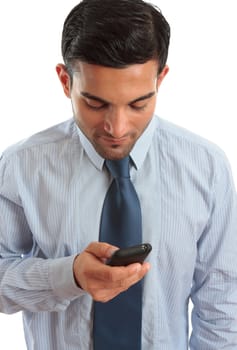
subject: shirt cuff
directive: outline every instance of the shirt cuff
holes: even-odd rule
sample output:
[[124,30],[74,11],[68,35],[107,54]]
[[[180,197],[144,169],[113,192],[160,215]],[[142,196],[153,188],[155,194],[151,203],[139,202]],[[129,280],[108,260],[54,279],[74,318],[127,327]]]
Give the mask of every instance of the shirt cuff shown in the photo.
[[50,283],[55,295],[60,297],[67,298],[72,298],[81,296],[87,294],[87,293],[78,286],[75,281],[73,273],[73,264],[74,260],[77,255],[55,259],[50,261],[49,272],[49,279]]

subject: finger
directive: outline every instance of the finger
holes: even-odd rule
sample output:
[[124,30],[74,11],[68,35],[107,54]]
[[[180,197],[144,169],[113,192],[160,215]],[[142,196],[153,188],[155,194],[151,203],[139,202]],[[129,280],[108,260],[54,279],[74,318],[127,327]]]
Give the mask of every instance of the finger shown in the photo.
[[91,294],[94,300],[102,302],[106,302],[112,299],[121,293],[124,292],[143,278],[150,268],[150,264],[146,263],[141,270],[140,273],[136,274],[125,280],[118,281],[114,283],[113,288],[107,283],[102,286],[101,281],[100,283],[100,287],[101,288],[97,289],[96,288],[91,290]]
[[[117,281],[112,281],[112,282],[93,279],[93,283],[89,285],[90,291],[90,295],[91,293],[93,299],[97,301],[104,302],[109,301],[122,292],[126,291],[129,288],[143,278],[150,268],[150,264],[146,263],[144,263],[140,270],[136,273],[131,276],[131,277]],[[130,268],[134,268],[134,266],[130,266]],[[114,267],[111,269],[115,269]]]
[[129,265],[125,267],[124,266],[118,267],[112,267],[105,265],[101,266],[97,269],[91,272],[90,276],[93,280],[97,280],[101,285],[102,288],[107,289],[122,287],[129,285],[129,281],[133,281],[135,284],[139,280],[143,278],[150,268],[150,263],[145,263],[141,265],[140,263],[135,263]]
[[122,291],[124,291],[131,287],[133,285],[140,281],[140,280],[144,278],[145,274],[146,275],[150,268],[150,264],[146,263],[147,264],[141,265],[141,267],[137,272],[133,274],[129,277],[125,279],[123,279],[114,283],[114,287],[115,286],[122,289]]
[[92,292],[91,295],[93,299],[93,300],[105,303],[111,300],[121,293],[122,292],[121,288],[117,288],[109,291],[106,289],[103,290],[103,289],[97,291],[96,290],[94,294],[92,290]]
[[117,250],[118,250],[118,247],[114,246],[104,242],[93,242],[89,244],[89,246],[84,250],[87,252],[101,259],[105,259],[110,258],[113,253]]
[[121,285],[124,289],[125,290],[129,288],[133,285],[140,281],[142,279],[143,279],[150,269],[150,265],[149,263],[145,263],[141,265],[141,269],[135,274],[123,281],[122,281]]
[[97,279],[101,281],[104,281],[110,285],[115,282],[126,279],[137,273],[141,270],[141,264],[137,263],[126,266],[120,266],[112,267],[107,265],[101,264],[97,264],[96,268],[95,269],[90,271],[90,277],[94,279]]

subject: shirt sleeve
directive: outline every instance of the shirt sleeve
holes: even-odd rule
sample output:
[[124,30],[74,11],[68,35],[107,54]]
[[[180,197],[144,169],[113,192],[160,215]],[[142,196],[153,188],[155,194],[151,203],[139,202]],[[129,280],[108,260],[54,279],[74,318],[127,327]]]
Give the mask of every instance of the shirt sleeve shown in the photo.
[[192,332],[190,342],[190,350],[207,350],[225,349],[231,350],[237,348],[237,203],[235,187],[228,162],[225,158],[221,157],[216,163],[216,171],[215,180],[212,191],[212,208],[209,220],[204,231],[197,243],[197,250],[198,252],[192,287],[191,298],[193,303],[192,320]]
[[28,225],[20,199],[14,191],[14,185],[11,174],[15,170],[12,168],[7,170],[6,163],[2,158],[0,161],[0,311],[6,313],[12,313],[23,310],[36,311],[61,311],[66,309],[70,301],[85,294],[75,283],[73,273],[73,263],[75,256],[71,256],[54,259],[47,259],[39,257],[37,253],[37,243],[34,238]]

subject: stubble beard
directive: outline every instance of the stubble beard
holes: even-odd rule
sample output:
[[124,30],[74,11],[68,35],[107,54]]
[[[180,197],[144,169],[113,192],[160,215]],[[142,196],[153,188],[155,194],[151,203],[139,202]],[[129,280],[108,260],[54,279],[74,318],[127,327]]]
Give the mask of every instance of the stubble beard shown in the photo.
[[93,140],[93,145],[98,154],[102,157],[106,159],[117,160],[122,159],[129,155],[132,150],[136,140],[133,141],[135,142],[132,142],[125,146],[117,145],[116,144],[106,148],[102,146],[98,143],[94,141]]

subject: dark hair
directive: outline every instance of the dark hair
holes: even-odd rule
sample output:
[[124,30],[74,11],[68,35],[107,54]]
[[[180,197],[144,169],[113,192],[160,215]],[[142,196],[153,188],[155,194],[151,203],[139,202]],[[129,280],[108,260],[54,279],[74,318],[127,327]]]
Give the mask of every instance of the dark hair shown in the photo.
[[170,36],[170,27],[160,10],[157,7],[142,0],[82,0],[78,5],[74,7],[65,20],[62,35],[62,55],[65,63],[69,70],[73,69],[73,64],[78,60],[92,64],[100,65],[109,67],[120,68],[126,67],[132,64],[137,64],[144,63],[151,59],[157,59],[159,64],[159,73],[163,70],[167,60]]

